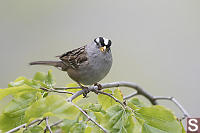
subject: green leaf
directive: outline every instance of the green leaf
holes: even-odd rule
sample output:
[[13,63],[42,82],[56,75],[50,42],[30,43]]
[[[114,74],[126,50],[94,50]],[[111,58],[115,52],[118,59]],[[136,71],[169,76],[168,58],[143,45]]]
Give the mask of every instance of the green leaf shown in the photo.
[[55,86],[55,81],[53,80],[52,71],[53,70],[49,70],[45,80],[45,84],[51,88],[53,88],[54,84]]
[[34,76],[33,80],[42,81],[40,82],[45,82],[46,78],[46,75],[44,73],[38,72],[34,75]]
[[142,133],[182,133],[182,128],[180,124],[176,119],[172,112],[162,106],[157,105],[155,106],[147,107],[143,107],[140,109],[135,111],[135,115],[139,118],[142,125]]
[[38,72],[35,74],[33,79],[32,82],[36,84],[37,85],[39,85],[34,87],[38,87],[51,88],[53,88],[54,85],[55,87],[55,81],[53,79],[52,72],[53,71],[49,70],[47,75],[43,74],[45,73]]
[[73,133],[84,133],[85,129],[85,124],[81,123],[76,123],[71,127],[70,132]]
[[133,131],[134,127],[134,123],[133,118],[131,113],[132,112],[127,109],[125,111],[120,105],[117,105],[113,106],[107,109],[107,112],[105,117],[103,121],[104,124],[103,124],[106,128],[110,130],[110,132],[120,133],[125,132],[129,133],[129,132],[131,133]]
[[4,89],[0,89],[0,100],[6,96],[11,95],[15,96],[20,94],[21,93],[31,92],[29,93],[39,91],[41,90],[38,90],[26,85],[21,85],[23,86],[12,87]]
[[118,88],[114,90],[114,95],[113,96],[122,102],[123,102],[123,95],[120,89],[118,89]]
[[34,126],[29,128],[22,133],[43,133],[44,131],[42,127],[40,126],[36,125]]
[[88,127],[90,126],[86,127],[85,132],[83,133],[92,133],[92,129],[93,131],[92,127]]
[[95,112],[100,112],[105,113],[105,112],[100,104],[95,104],[89,103],[87,104],[83,104],[85,105],[81,107],[85,110],[87,110]]
[[[98,96],[98,101],[102,106],[104,110],[105,110],[110,107],[116,104],[120,104],[117,102],[112,98],[106,95],[100,94]],[[114,92],[113,96],[118,99],[118,100],[123,101],[123,96],[120,90],[119,89],[115,89]],[[103,92],[107,93],[112,94],[112,91],[108,89],[104,89]]]
[[128,100],[127,104],[130,108],[134,110],[139,109],[142,107],[143,107],[147,106],[137,98],[133,98],[129,100]]
[[76,120],[71,120],[65,119],[63,122],[63,126],[61,128],[64,133],[84,133],[86,126],[83,122],[79,122]]
[[62,131],[68,133],[69,132],[71,127],[76,123],[77,123],[77,120],[70,120],[67,119],[63,120],[63,126],[61,127]]
[[23,93],[20,95],[15,96],[4,109],[1,115],[0,116],[0,129],[3,131],[7,131],[20,125],[26,123],[26,120],[24,118],[25,112],[28,107],[34,102],[38,99],[37,94],[38,96],[37,92],[28,92],[24,93]]
[[62,118],[70,119],[74,119],[79,114],[79,110],[70,103],[66,102],[65,98],[61,96],[57,95],[51,95],[39,100],[33,104],[31,106],[26,112],[25,115],[27,120],[32,120],[38,118],[50,116],[54,116],[64,119]]
[[24,77],[21,77],[17,78],[14,82],[10,82],[8,85],[8,87],[16,87],[20,86],[25,85],[33,87],[37,86],[36,85],[36,84],[30,80]]
[[146,105],[137,98],[133,98],[128,101],[138,107],[145,107]]

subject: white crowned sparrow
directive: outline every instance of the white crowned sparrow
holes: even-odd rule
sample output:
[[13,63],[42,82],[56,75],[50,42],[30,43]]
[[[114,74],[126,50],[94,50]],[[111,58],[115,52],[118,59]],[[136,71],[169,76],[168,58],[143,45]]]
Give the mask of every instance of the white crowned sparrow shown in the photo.
[[77,82],[81,87],[84,87],[80,84],[86,85],[90,85],[95,84],[104,78],[108,73],[112,65],[112,56],[110,47],[111,45],[111,40],[109,40],[103,37],[98,37],[90,44],[88,44],[84,46],[73,50],[63,54],[64,55],[58,56],[60,60],[61,61],[41,61],[31,62],[30,65],[48,65],[56,67],[62,70],[63,71],[67,71],[68,74],[70,78]]

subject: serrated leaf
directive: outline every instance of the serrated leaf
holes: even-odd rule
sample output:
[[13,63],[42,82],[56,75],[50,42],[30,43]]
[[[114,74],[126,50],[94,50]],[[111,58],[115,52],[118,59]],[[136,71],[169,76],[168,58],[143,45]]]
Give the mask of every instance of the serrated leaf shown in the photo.
[[133,98],[129,100],[128,100],[127,104],[131,109],[136,110],[141,108],[142,107],[147,106],[145,104],[141,102],[138,98]]
[[[120,104],[117,102],[112,98],[108,96],[103,94],[99,94],[98,97],[98,101],[102,106],[104,110],[105,110],[110,107],[116,104]],[[113,95],[112,92],[110,89],[104,89],[103,92],[111,94],[116,98],[121,101],[123,101],[123,97],[121,91],[119,89],[115,89]]]
[[103,107],[99,104],[91,104],[91,103],[86,106],[83,107],[94,112],[106,112],[101,108]]
[[182,128],[180,124],[176,119],[172,112],[162,106],[157,105],[155,106],[147,107],[143,107],[140,109],[135,111],[135,115],[140,119],[144,121],[142,122],[140,121],[142,125],[142,133],[177,133],[182,133]]
[[15,96],[21,94],[19,93],[32,92],[41,91],[36,89],[35,89],[27,85],[21,85],[23,86],[12,87],[4,89],[0,89],[0,100],[6,96],[11,95]]
[[46,76],[45,83],[48,87],[53,88],[54,84],[55,86],[55,81],[53,79],[52,70],[49,70],[47,75]]
[[46,116],[54,116],[64,119],[62,118],[70,119],[74,119],[79,114],[79,110],[70,103],[66,102],[65,98],[61,96],[57,95],[51,95],[39,100],[33,104],[32,104],[30,108],[26,111],[25,116],[27,120],[39,118]]
[[33,80],[35,80],[43,82],[46,80],[46,75],[45,74],[40,72],[36,72],[36,73],[33,78]]
[[113,96],[122,102],[123,102],[123,95],[120,89],[118,89],[118,88],[114,90],[114,92]]
[[110,132],[120,133],[125,132],[129,133],[129,132],[131,133],[133,131],[134,127],[134,122],[132,116],[131,111],[127,110],[128,109],[124,110],[120,105],[115,105],[107,109],[107,111],[104,121],[103,119],[104,123],[104,126],[108,129],[109,129]]
[[1,115],[0,116],[0,129],[3,131],[7,131],[20,125],[25,123],[26,121],[24,117],[26,109],[34,102],[38,99],[37,94],[38,96],[37,92],[29,92],[27,93],[23,93],[20,95],[15,96],[4,109]]
[[54,85],[55,87],[55,82],[53,78],[52,72],[50,69],[46,75],[44,73],[38,72],[34,75],[34,77],[32,81],[32,83],[35,83],[35,87],[38,87],[36,88],[40,87],[49,88],[53,88]]
[[73,133],[84,133],[86,126],[85,124],[81,123],[76,123],[70,128],[70,132]]
[[37,125],[36,125],[32,127],[30,127],[26,130],[22,133],[43,133],[44,131],[42,127]]
[[63,123],[61,128],[64,133],[69,133],[71,127],[76,123],[77,123],[77,120],[70,120],[66,119],[62,121],[64,122]]
[[130,102],[136,106],[139,107],[145,107],[146,105],[137,98],[132,98],[128,101]]
[[8,85],[8,87],[16,87],[20,86],[25,85],[33,87],[37,86],[35,85],[38,85],[33,82],[31,81],[33,80],[30,80],[24,77],[18,77],[14,82],[10,82]]

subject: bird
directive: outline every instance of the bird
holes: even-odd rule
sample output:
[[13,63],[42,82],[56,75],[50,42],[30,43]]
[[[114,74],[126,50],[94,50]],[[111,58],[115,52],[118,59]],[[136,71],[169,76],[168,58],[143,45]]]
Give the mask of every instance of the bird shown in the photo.
[[111,47],[112,41],[104,37],[96,37],[91,43],[67,52],[59,56],[55,56],[59,58],[59,60],[57,61],[37,61],[31,62],[28,64],[33,65],[44,65],[53,66],[63,71],[66,71],[69,77],[74,81],[83,89],[85,89],[84,85],[98,85],[98,82],[102,80],[109,72],[111,68],[113,60],[111,51]]

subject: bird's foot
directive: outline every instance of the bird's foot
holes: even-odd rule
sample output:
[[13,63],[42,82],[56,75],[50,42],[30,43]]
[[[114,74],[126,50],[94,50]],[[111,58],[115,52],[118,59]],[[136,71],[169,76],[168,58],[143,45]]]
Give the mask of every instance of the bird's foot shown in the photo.
[[98,87],[98,90],[102,90],[103,89],[101,84],[97,83],[96,83],[93,85]]
[[80,86],[83,91],[83,98],[86,98],[88,93],[89,93],[89,91],[88,87],[86,87],[82,85],[78,82],[77,82],[79,86]]
[[89,93],[89,91],[88,87],[81,86],[83,87],[81,87],[83,91],[83,98],[86,98],[88,93]]

